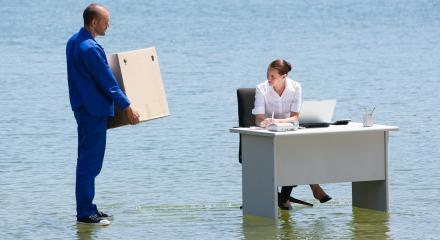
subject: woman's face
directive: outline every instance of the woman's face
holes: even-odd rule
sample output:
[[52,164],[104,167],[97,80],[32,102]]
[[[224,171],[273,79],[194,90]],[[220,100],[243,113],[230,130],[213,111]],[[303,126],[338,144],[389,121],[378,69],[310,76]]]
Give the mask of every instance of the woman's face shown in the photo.
[[279,84],[283,83],[283,82],[287,76],[287,74],[281,75],[279,74],[277,69],[270,68],[268,71],[267,75],[267,79],[270,86],[278,85]]

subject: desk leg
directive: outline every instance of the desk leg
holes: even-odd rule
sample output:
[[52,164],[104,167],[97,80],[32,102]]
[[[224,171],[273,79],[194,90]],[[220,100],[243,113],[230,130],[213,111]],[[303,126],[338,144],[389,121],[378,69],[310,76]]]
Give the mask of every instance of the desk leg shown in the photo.
[[388,181],[388,139],[389,137],[388,132],[384,132],[384,156],[383,160],[385,176],[385,180],[358,182],[352,182],[352,205],[358,207],[362,208],[366,208],[381,211],[389,211],[389,204]]
[[388,206],[388,188],[386,179],[379,181],[355,182],[352,183],[352,201],[353,206],[362,208],[366,208],[381,211],[388,211],[389,207]]
[[242,135],[242,178],[243,200],[243,213],[269,218],[275,219],[278,217],[277,200],[277,188],[275,185],[274,172],[274,154],[273,139],[269,137]]

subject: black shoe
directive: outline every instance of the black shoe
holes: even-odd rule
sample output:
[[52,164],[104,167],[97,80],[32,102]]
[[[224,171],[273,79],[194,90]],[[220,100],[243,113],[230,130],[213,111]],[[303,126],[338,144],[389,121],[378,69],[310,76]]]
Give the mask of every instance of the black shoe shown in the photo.
[[94,215],[90,215],[92,216],[77,219],[77,223],[80,224],[96,225],[105,226],[110,224],[110,221],[105,219],[99,218],[96,214]]
[[331,196],[325,195],[323,198],[319,199],[320,203],[324,203],[327,202],[333,198],[329,197]]
[[109,220],[113,219],[113,215],[104,213],[105,212],[98,211],[96,214],[98,218],[103,219],[105,219]]
[[[292,209],[291,204],[289,200],[290,199],[283,199],[282,200],[281,195],[282,194],[278,193],[278,205],[280,209],[284,210],[288,210]],[[286,201],[283,201],[284,200]]]
[[283,202],[279,201],[278,204],[279,208],[283,210],[290,210],[292,209],[291,204],[289,200],[285,201],[287,202]]
[[296,203],[305,205],[313,207],[313,204],[303,201],[299,199],[294,198],[290,196],[289,197],[289,201],[292,203]]
[[[291,203],[296,203],[305,205],[313,207],[313,204],[297,199],[290,196],[289,195],[288,199],[290,202]],[[285,208],[282,203],[282,202],[279,201],[281,200],[280,197],[281,195],[278,191],[278,205],[281,209],[286,210],[291,209],[291,207],[289,208]],[[294,187],[298,186],[296,185],[292,186]]]

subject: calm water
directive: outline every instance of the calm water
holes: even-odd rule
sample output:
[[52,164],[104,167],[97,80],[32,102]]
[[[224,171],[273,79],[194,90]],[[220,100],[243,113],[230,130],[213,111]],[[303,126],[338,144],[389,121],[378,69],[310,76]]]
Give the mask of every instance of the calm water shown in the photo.
[[[111,53],[156,46],[172,116],[138,125],[109,131],[106,155],[103,170],[97,180],[96,204],[116,215],[112,226],[102,228],[76,227],[75,220],[74,182],[76,159],[76,126],[68,100],[65,59],[65,41],[82,26],[82,12],[88,1],[0,1],[0,110],[0,239],[336,239],[440,239],[437,231],[440,227],[440,153],[439,102],[440,82],[440,1],[283,1],[185,1],[104,1],[111,13],[111,26],[106,37],[97,40]],[[282,57],[292,62],[294,69],[290,76],[302,83],[305,99],[337,98],[338,102],[335,118],[350,118],[360,122],[363,107],[376,106],[376,122],[400,127],[401,131],[390,133],[390,214],[352,208],[350,183],[323,185],[334,199],[328,204],[319,204],[305,185],[294,189],[295,196],[318,204],[312,208],[295,206],[293,211],[282,213],[277,222],[242,216],[241,209],[241,166],[237,163],[238,136],[227,131],[237,124],[235,89],[241,87],[252,87],[264,80],[267,63],[278,57]]]

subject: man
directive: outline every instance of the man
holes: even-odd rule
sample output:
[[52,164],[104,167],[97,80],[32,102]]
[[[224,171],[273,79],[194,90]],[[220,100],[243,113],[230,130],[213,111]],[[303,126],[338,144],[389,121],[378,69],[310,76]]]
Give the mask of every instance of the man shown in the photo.
[[91,4],[83,11],[84,27],[68,40],[66,48],[67,69],[70,102],[77,123],[78,137],[78,153],[76,173],[76,190],[77,222],[83,224],[109,225],[111,216],[98,210],[93,201],[95,189],[94,182],[96,177],[101,171],[104,156],[106,141],[107,121],[109,116],[114,116],[114,103],[124,110],[132,124],[138,124],[140,115],[130,107],[130,102],[118,85],[116,80],[109,67],[104,50],[95,40],[95,36],[104,36],[109,24],[109,12],[104,6],[97,4]]

